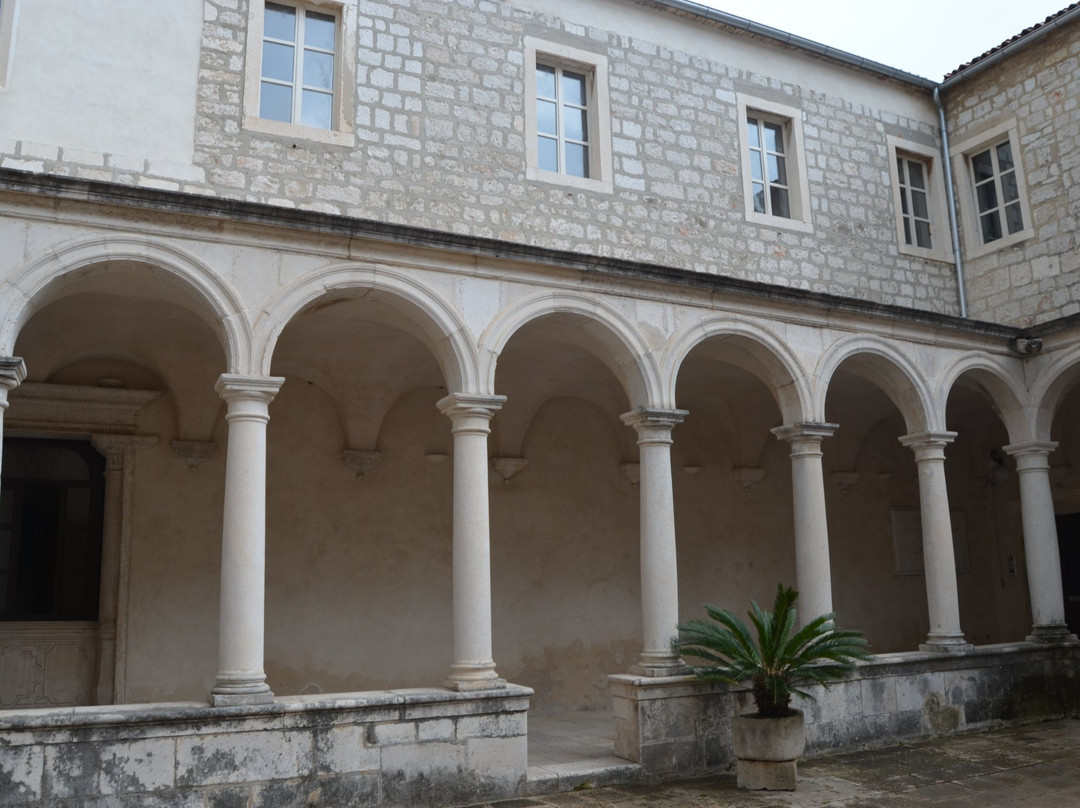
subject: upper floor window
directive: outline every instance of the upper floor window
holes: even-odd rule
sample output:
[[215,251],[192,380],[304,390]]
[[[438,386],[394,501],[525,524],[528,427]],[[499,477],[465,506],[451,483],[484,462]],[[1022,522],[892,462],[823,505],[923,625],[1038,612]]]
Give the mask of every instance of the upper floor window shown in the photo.
[[944,207],[946,197],[940,164],[940,153],[934,146],[889,135],[887,139],[899,251],[904,254],[930,259],[947,261],[952,259],[950,242],[948,238],[947,212]]
[[803,151],[801,111],[781,104],[740,94],[737,98],[737,104],[742,144],[741,150],[746,217],[748,221],[811,233],[809,191]]
[[1018,148],[1020,141],[1016,120],[1009,120],[958,143],[952,150],[960,191],[961,209],[968,255],[973,257],[1016,244],[1034,235],[1026,192],[1022,160]]
[[347,146],[356,145],[352,134],[355,115],[354,87],[356,70],[356,0],[310,0],[298,5],[253,0],[249,3],[248,26],[250,47],[247,57],[244,100],[244,127],[257,131]]
[[14,52],[18,4],[18,0],[0,0],[0,87],[7,86],[14,57]]
[[336,35],[337,21],[333,15],[271,3],[265,5],[262,53],[262,72],[259,113],[260,117],[285,122],[293,122],[329,130],[333,121]]
[[604,56],[553,43],[541,42],[526,38],[526,84],[527,178],[568,185],[584,189],[610,192],[612,188],[607,62]]

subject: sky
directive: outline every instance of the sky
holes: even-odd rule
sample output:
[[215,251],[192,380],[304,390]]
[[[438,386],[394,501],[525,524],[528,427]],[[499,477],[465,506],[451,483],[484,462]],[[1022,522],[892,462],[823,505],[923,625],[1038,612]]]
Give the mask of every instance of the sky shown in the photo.
[[957,67],[1069,5],[1070,0],[906,0],[898,3],[879,0],[692,0],[699,3],[791,33],[936,81]]

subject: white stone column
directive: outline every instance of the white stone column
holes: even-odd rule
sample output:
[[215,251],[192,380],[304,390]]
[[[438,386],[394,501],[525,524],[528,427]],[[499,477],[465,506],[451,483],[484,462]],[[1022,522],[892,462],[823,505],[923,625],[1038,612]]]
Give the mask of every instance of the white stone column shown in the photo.
[[1006,452],[1015,458],[1019,477],[1022,519],[1029,592],[1034,624],[1028,640],[1036,642],[1059,642],[1077,639],[1069,632],[1065,619],[1058,539],[1049,473],[1048,454],[1057,448],[1058,443],[1031,441],[1003,447]]
[[16,357],[0,357],[0,465],[2,461],[3,415],[9,404],[8,398],[9,392],[23,382],[26,376],[26,369],[23,359]]
[[643,618],[643,650],[633,672],[649,676],[677,675],[687,671],[687,666],[671,647],[679,620],[678,577],[670,448],[672,444],[671,430],[688,416],[688,411],[643,408],[621,416],[624,423],[634,428],[638,435],[639,456],[640,538],[641,591]]
[[819,616],[833,611],[830,558],[821,446],[822,439],[833,436],[839,425],[804,423],[773,428],[773,434],[790,444],[791,451],[796,571],[796,582],[799,593],[799,624],[803,625]]
[[268,407],[283,383],[283,378],[222,374],[215,388],[227,404],[228,439],[222,547],[219,653],[219,669],[210,699],[213,706],[268,703],[274,701],[264,673],[265,539],[266,478],[266,428],[269,418]]
[[973,648],[964,638],[960,625],[955,557],[944,466],[944,447],[955,439],[956,432],[922,432],[901,437],[900,442],[914,451],[919,481],[924,568],[927,592],[930,629],[926,643],[920,645],[920,650],[938,652],[963,652]]
[[490,420],[506,401],[505,396],[485,396],[456,393],[442,398],[436,406],[451,419],[454,443],[453,524],[453,658],[445,686],[453,690],[466,691],[504,688],[507,683],[496,674],[492,653],[491,592],[487,438],[490,431]]

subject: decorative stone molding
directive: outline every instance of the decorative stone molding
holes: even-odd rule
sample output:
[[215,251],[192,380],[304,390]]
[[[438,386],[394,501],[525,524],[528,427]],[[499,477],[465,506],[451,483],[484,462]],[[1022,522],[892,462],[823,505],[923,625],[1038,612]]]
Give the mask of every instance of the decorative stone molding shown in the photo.
[[619,472],[630,482],[633,487],[637,487],[640,482],[640,464],[636,462],[624,462],[619,464]]
[[767,475],[767,470],[760,468],[749,468],[741,467],[732,469],[732,475],[739,483],[745,491],[749,491],[750,487],[761,481]]
[[0,709],[26,706],[49,707],[88,705],[93,703],[92,686],[97,662],[98,626],[96,622],[17,622],[0,624]]
[[835,471],[830,473],[830,479],[835,483],[842,493],[844,493],[859,482],[862,476],[861,472],[849,471]]
[[191,471],[195,471],[202,462],[213,458],[217,445],[214,441],[193,441],[173,440],[171,446],[174,454],[177,458],[187,462]]
[[527,467],[528,463],[527,459],[519,457],[492,457],[491,461],[494,469],[501,478],[504,484],[508,484],[511,478],[522,471]]
[[5,429],[53,433],[131,434],[135,431],[137,414],[148,404],[160,395],[159,391],[137,390],[25,382],[10,392],[10,406],[5,418]]
[[343,449],[342,454],[344,465],[351,470],[358,479],[373,471],[381,463],[381,452],[374,450]]

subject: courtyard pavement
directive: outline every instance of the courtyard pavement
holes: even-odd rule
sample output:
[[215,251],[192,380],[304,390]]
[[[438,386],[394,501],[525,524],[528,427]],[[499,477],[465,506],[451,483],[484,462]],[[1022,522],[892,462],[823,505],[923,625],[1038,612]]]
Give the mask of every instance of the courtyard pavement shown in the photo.
[[856,808],[936,806],[954,808],[992,808],[998,806],[1029,806],[1033,808],[1080,807],[1080,719],[1064,719],[854,752],[806,759],[800,763],[798,789],[794,792],[750,792],[737,789],[734,773],[659,784],[588,788],[565,793],[541,795],[486,804],[498,808],[543,808],[547,806],[579,806],[583,808],[725,808],[732,806],[783,808]]

